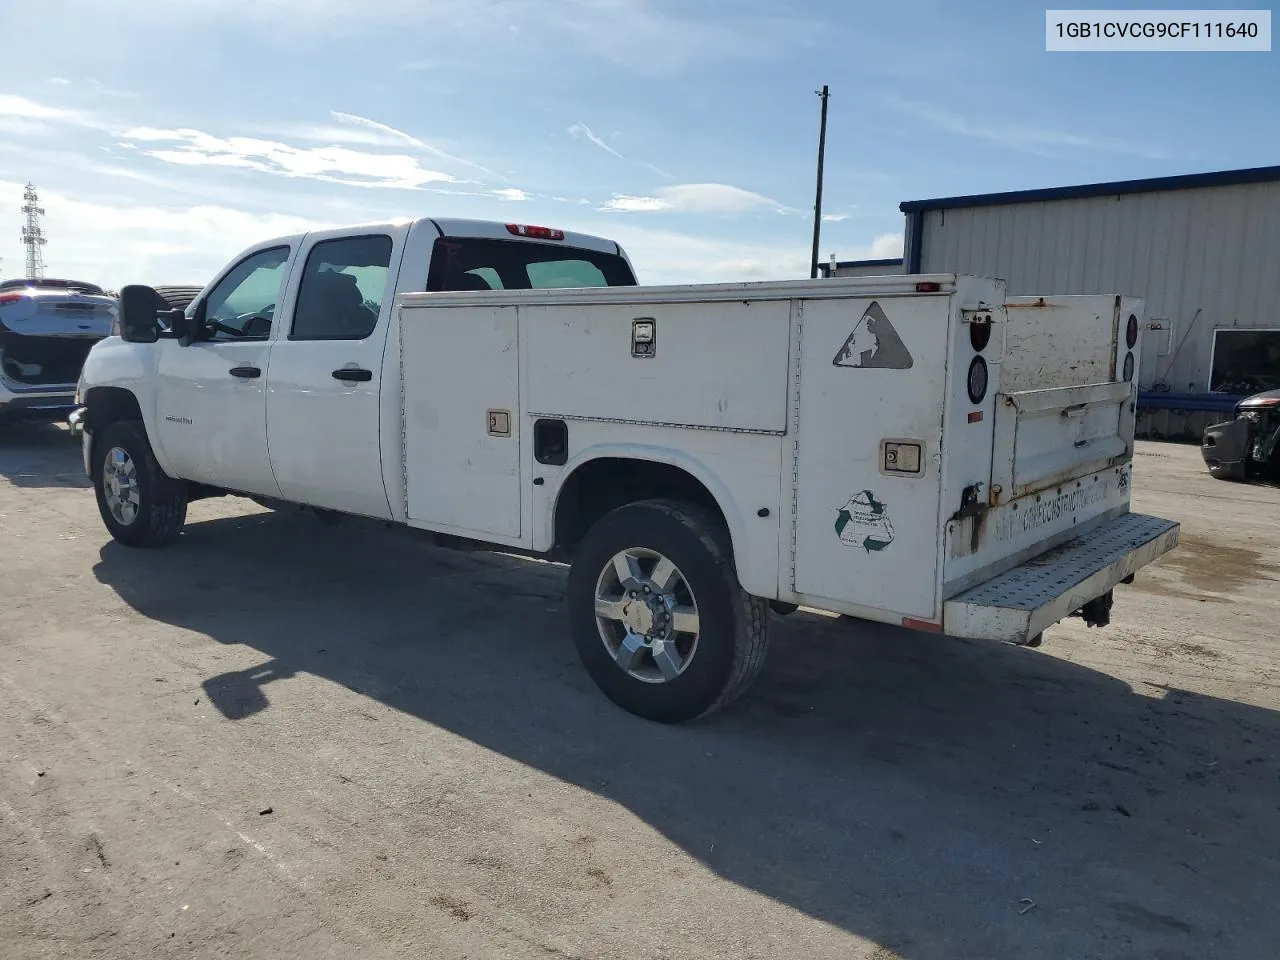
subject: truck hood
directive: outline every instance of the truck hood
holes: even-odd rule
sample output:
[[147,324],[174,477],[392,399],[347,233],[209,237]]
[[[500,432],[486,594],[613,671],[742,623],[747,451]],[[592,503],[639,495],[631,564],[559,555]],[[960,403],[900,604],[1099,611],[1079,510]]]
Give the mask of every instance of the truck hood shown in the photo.
[[1264,407],[1270,407],[1280,405],[1280,389],[1277,389],[1256,394],[1246,398],[1237,404],[1237,409],[1252,409]]

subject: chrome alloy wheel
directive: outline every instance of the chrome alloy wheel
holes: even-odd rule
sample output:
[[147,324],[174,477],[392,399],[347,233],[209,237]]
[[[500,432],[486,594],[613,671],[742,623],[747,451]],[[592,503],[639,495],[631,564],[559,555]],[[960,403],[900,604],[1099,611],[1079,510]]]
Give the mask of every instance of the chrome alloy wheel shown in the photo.
[[104,497],[107,506],[113,518],[123,526],[129,526],[137,518],[141,505],[136,467],[127,451],[116,445],[108,451],[105,459],[102,478]]
[[646,548],[634,547],[618,552],[600,573],[595,586],[595,616],[601,640],[616,664],[635,679],[650,683],[664,683],[679,677],[692,661],[697,649],[700,631],[697,603],[684,576],[674,563],[660,553]]

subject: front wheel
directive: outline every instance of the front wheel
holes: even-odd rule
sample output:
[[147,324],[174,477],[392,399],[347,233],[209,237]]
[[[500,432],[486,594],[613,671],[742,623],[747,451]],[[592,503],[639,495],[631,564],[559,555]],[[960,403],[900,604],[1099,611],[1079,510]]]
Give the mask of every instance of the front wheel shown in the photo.
[[575,646],[590,677],[615,704],[640,717],[664,723],[680,723],[712,712],[734,701],[758,675],[768,646],[768,603],[743,591],[737,580],[728,534],[719,518],[692,504],[655,500],[626,505],[610,513],[587,531],[569,575],[570,618]]
[[187,503],[187,485],[167,476],[156,461],[142,424],[137,421],[118,421],[106,425],[95,439],[92,454],[92,477],[100,515],[114,540],[131,547],[157,547],[170,544],[178,538],[185,522]]

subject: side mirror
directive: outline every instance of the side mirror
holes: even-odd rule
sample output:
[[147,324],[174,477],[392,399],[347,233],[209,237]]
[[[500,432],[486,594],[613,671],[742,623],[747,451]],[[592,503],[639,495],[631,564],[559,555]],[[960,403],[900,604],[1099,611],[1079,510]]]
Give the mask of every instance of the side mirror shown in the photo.
[[158,307],[162,300],[153,288],[142,285],[127,285],[121,289],[119,297],[119,319],[120,335],[126,342],[149,343],[156,342],[159,336]]
[[206,301],[202,300],[197,302],[191,316],[187,316],[186,311],[174,311],[171,323],[171,329],[178,339],[180,346],[189,346],[199,338],[199,334],[204,325],[205,307]]

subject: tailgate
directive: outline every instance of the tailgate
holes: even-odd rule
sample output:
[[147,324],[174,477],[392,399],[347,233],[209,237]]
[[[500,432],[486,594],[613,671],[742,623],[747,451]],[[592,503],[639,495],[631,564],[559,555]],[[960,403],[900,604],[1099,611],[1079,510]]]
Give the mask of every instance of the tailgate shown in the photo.
[[[947,599],[1127,513],[1136,410],[1136,359],[1143,306],[1140,300],[1109,295],[1017,298],[1005,303],[1005,329],[990,336],[998,358],[993,358],[995,393],[989,415],[989,473],[983,478],[970,466],[964,498],[948,490],[942,596]],[[979,432],[960,433],[968,424],[953,414],[953,447],[972,460],[983,438]]]
[[999,487],[1005,497],[1017,498],[1096,471],[1130,457],[1132,438],[1132,388],[1130,383],[1114,382],[1011,393],[998,398],[995,415],[992,487]]

